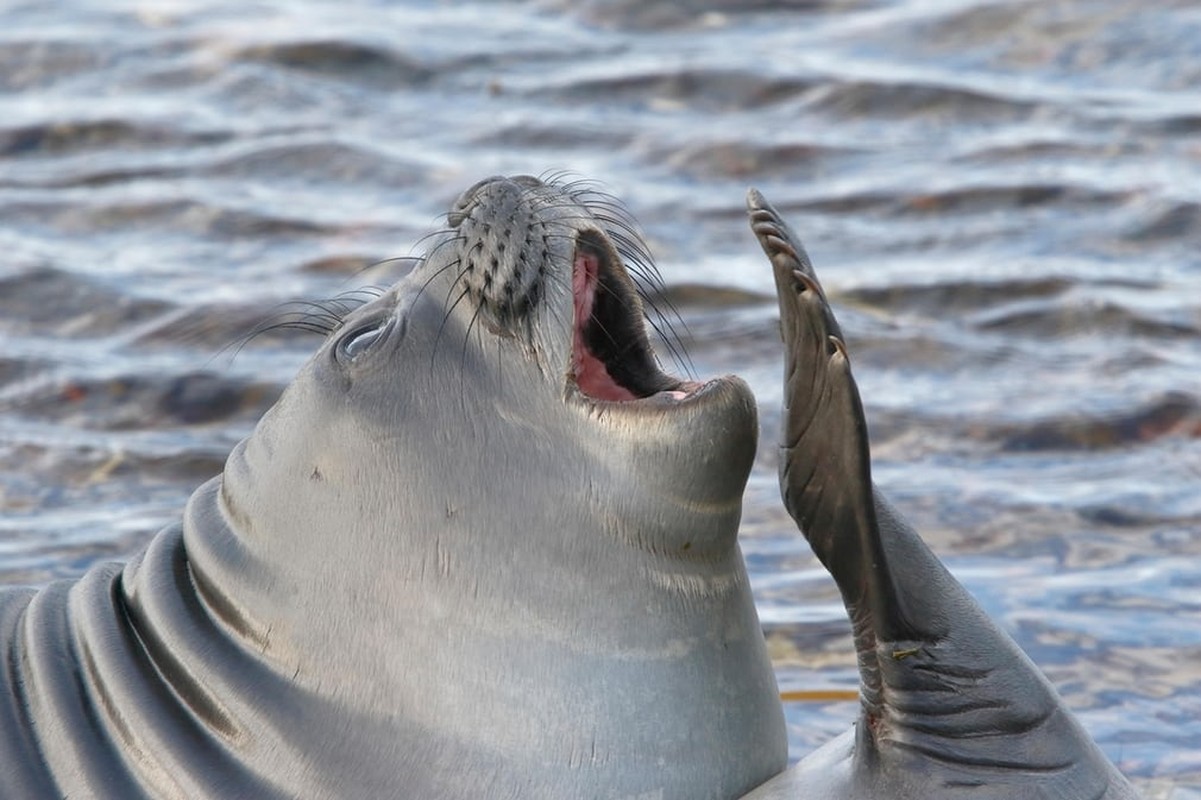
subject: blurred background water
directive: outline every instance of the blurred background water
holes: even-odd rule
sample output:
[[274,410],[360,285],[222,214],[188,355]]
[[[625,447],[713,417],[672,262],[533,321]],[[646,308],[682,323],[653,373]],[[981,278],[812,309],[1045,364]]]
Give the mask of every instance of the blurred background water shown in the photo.
[[[764,190],[802,234],[847,332],[872,431],[876,479],[959,577],[1048,674],[1104,749],[1152,797],[1201,798],[1201,90],[1201,4],[1193,0],[787,0],[384,2],[68,0],[5,4],[0,24],[0,581],[39,584],[133,552],[178,514],[191,489],[214,473],[318,342],[293,331],[261,336],[233,355],[241,336],[292,300],[327,298],[381,277],[375,261],[410,254],[460,190],[489,174],[571,170],[622,198],[641,223],[687,328],[684,338],[697,375],[739,372],[761,400],[764,444],[748,491],[742,538],[782,689],[855,689],[854,659],[838,594],[781,509],[774,478],[781,363],[771,273],[747,230],[741,205],[748,184]],[[854,702],[788,705],[794,758],[850,724]]]

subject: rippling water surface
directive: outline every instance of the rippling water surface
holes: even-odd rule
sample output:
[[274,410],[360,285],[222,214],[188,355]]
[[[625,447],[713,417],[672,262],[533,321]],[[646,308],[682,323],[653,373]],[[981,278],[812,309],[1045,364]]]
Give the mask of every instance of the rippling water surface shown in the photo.
[[[1201,90],[1201,6],[1190,0],[1037,2],[796,0],[785,2],[599,0],[516,3],[66,2],[8,4],[0,34],[0,581],[37,583],[78,574],[97,559],[128,556],[169,520],[270,403],[317,342],[293,331],[261,336],[232,356],[242,335],[288,300],[325,298],[387,276],[374,262],[409,254],[458,192],[488,174],[564,169],[600,181],[640,219],[681,316],[695,373],[740,372],[761,400],[765,443],[747,495],[743,541],[783,688],[854,689],[852,644],[835,589],[783,513],[773,479],[781,362],[770,271],[746,229],[741,203],[748,184],[764,190],[804,237],[847,331],[872,430],[876,478],[963,581],[1049,675],[1109,755],[1153,797],[1196,798],[1201,785]],[[794,757],[849,725],[854,703],[789,705]]]

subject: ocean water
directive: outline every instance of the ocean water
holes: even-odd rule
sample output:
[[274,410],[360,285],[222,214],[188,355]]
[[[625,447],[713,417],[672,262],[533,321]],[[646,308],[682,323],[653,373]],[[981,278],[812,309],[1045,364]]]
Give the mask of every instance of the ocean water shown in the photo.
[[[1152,797],[1192,798],[1201,788],[1201,89],[1201,4],[1192,1],[842,0],[635,2],[160,2],[67,0],[6,4],[0,24],[0,582],[39,584],[136,551],[223,462],[318,342],[296,331],[277,331],[241,345],[247,332],[291,301],[324,299],[383,278],[382,260],[413,255],[458,193],[487,174],[569,171],[620,197],[641,224],[679,315],[688,361],[667,367],[699,376],[735,372],[749,380],[761,403],[763,442],[746,497],[742,542],[783,689],[854,690],[854,657],[837,591],[783,512],[774,479],[782,362],[771,272],[748,231],[742,209],[747,186],[761,188],[803,237],[847,334],[871,429],[876,480],[956,574],[1047,673],[1107,753]],[[788,704],[794,758],[851,724],[854,701]]]

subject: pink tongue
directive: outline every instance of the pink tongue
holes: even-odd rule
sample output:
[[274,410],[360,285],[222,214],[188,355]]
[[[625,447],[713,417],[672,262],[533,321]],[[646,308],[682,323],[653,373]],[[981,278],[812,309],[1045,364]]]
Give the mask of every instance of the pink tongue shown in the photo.
[[583,327],[591,318],[595,297],[599,262],[595,255],[578,251],[573,266],[573,286],[575,329],[573,339],[573,373],[578,388],[585,394],[595,399],[614,401],[625,401],[637,399],[634,394],[614,381],[603,362],[591,354],[583,342]]

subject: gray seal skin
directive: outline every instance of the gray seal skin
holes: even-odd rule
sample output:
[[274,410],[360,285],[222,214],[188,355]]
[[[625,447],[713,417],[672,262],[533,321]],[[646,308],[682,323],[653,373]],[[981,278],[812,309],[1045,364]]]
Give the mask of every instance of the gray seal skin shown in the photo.
[[80,580],[0,597],[0,797],[17,798],[731,798],[761,784],[787,764],[783,715],[735,534],[757,437],[756,405],[738,378],[684,383],[655,367],[624,258],[641,257],[626,219],[603,196],[519,176],[486,180],[465,193],[448,216],[449,229],[410,275],[344,319],[215,478],[194,493],[180,523],[164,530],[131,563],[97,565]]
[[774,268],[786,352],[784,422],[780,452],[780,484],[786,507],[839,588],[851,620],[860,671],[861,713],[855,727],[802,760],[798,765],[746,796],[755,800],[936,800],[958,798],[1078,800],[1136,798],[1138,794],[1100,751],[1027,656],[986,614],[872,484],[866,422],[841,332],[800,241],[761,195],[752,189],[747,200],[752,228]]

